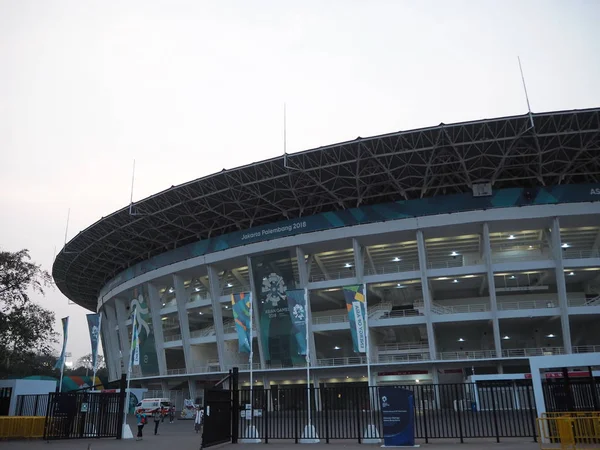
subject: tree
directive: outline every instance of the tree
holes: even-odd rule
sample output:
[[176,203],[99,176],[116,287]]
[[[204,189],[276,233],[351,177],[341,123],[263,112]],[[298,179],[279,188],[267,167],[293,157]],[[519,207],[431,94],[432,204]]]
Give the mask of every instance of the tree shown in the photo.
[[30,295],[44,295],[44,290],[53,285],[51,276],[38,265],[32,262],[28,250],[22,250],[14,253],[0,250],[0,377],[15,375],[14,369],[26,367],[36,357],[45,358],[50,356],[52,352],[52,345],[56,340],[57,335],[54,331],[54,313],[45,309],[31,300]]

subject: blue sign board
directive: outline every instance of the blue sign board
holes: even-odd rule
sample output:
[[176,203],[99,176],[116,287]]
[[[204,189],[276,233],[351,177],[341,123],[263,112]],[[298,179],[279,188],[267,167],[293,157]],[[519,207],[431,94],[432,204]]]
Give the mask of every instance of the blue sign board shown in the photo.
[[412,391],[396,387],[391,386],[389,387],[380,387],[379,392],[380,402],[383,420],[383,434],[385,447],[410,446],[415,446],[414,427],[414,397]]

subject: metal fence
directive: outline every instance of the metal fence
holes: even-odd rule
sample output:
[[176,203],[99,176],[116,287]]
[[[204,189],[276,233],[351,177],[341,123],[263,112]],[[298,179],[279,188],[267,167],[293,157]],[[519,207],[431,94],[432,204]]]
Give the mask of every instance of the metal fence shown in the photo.
[[29,395],[18,395],[15,412],[15,416],[26,416],[30,417],[37,416],[46,416],[49,394],[33,394]]
[[[379,387],[353,386],[335,386],[331,387],[311,388],[309,392],[306,387],[279,389],[280,388],[247,390],[240,391],[240,417],[238,434],[241,438],[257,436],[265,442],[272,440],[292,440],[298,443],[309,423],[314,427],[320,439],[328,443],[332,440],[354,440],[359,442],[372,437],[370,429],[377,429],[377,436],[383,436],[383,420],[379,406]],[[536,437],[535,410],[531,383],[520,385],[495,383],[486,385],[466,384],[425,384],[400,386],[414,393],[415,437],[423,440],[453,438],[457,439],[494,438],[499,442],[501,438],[518,437]]]

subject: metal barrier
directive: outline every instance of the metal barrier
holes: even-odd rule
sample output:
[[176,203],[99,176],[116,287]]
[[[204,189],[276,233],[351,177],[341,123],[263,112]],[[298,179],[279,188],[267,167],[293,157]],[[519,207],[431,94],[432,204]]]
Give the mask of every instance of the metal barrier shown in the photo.
[[45,417],[0,417],[0,439],[18,439],[43,438],[44,430]]
[[19,395],[17,398],[17,402],[15,412],[15,416],[23,416],[27,417],[36,416],[46,416],[49,396],[49,394],[30,394],[26,395]]
[[589,414],[581,413],[567,413],[567,415],[556,415],[552,414],[550,417],[537,418],[537,423],[539,435],[540,449],[545,450],[557,449],[557,448],[573,450],[598,449],[600,445],[600,413]]
[[[333,440],[353,440],[361,442],[372,437],[369,430],[377,430],[378,436],[383,436],[383,419],[379,406],[379,388],[356,384],[326,386],[307,390],[306,386],[283,388],[275,386],[267,390],[257,386],[251,393],[248,389],[240,391],[239,435],[256,437],[266,443],[270,440],[287,440],[298,442],[307,426],[312,425],[320,439],[328,443]],[[415,437],[429,443],[430,439],[458,439],[462,442],[466,439],[495,438],[498,443],[501,438],[522,437],[537,438],[532,387],[530,383],[519,385],[494,383],[485,385],[465,384],[424,384],[400,386],[413,392],[415,415]],[[308,408],[310,398],[310,415]]]

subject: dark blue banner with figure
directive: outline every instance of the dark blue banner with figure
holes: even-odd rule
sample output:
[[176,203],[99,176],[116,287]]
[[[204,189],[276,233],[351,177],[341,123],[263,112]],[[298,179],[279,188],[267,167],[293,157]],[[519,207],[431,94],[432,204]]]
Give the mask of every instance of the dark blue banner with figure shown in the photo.
[[383,420],[383,428],[384,446],[415,446],[414,427],[414,397],[412,391],[405,389],[389,386],[391,387],[380,387],[379,392],[381,408]]

